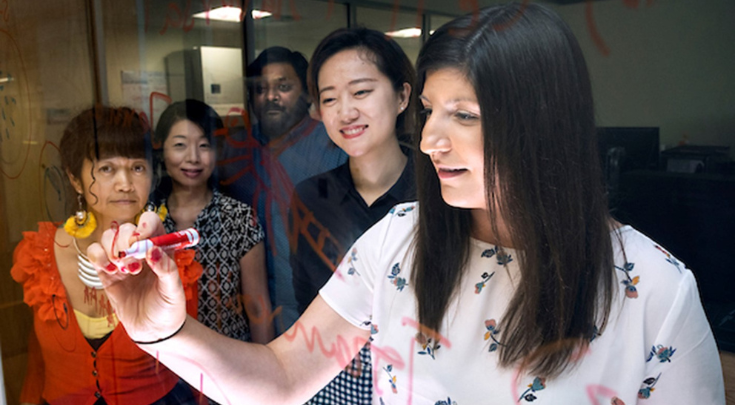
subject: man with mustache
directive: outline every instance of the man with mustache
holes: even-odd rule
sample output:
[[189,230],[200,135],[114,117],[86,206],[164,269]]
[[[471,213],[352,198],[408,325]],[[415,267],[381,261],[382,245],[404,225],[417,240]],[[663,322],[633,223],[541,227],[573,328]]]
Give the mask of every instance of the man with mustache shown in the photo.
[[271,299],[282,317],[275,323],[278,334],[290,326],[299,317],[292,283],[292,273],[289,262],[289,234],[294,231],[288,228],[288,212],[295,184],[314,175],[333,169],[346,161],[346,155],[331,142],[322,123],[309,116],[310,99],[308,95],[306,76],[308,62],[302,54],[283,47],[271,47],[264,50],[247,68],[248,101],[257,123],[250,128],[244,128],[227,137],[221,149],[221,157],[218,163],[220,185],[223,192],[254,207],[260,222],[266,232],[266,261],[268,272],[268,281]]

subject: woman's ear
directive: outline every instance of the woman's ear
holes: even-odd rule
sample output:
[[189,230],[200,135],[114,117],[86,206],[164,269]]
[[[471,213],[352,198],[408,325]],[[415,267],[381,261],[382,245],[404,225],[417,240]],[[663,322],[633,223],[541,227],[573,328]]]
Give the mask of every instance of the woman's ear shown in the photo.
[[71,184],[77,194],[83,194],[83,188],[81,180],[76,177],[75,177],[67,168],[66,173]]
[[313,102],[310,106],[309,110],[309,114],[312,119],[319,121],[321,121],[321,116],[320,111]]
[[411,86],[408,82],[404,82],[402,87],[399,91],[399,114],[403,112],[407,107],[409,103],[410,99],[411,91]]

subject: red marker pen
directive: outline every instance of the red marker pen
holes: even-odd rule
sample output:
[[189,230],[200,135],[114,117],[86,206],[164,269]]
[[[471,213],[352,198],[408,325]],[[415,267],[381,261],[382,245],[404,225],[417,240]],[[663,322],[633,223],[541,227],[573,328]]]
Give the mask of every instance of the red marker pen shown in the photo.
[[166,250],[179,250],[194,246],[198,244],[200,237],[198,232],[195,228],[190,228],[185,230],[159,236],[133,243],[127,250],[119,252],[119,258],[130,257],[138,259],[144,259],[148,250],[156,246]]

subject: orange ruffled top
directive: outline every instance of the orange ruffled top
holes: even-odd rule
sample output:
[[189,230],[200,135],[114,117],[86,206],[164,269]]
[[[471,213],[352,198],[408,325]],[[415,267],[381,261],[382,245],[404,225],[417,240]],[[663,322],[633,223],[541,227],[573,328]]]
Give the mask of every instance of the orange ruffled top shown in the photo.
[[[146,404],[154,402],[163,397],[172,389],[178,380],[177,376],[135,345],[120,324],[115,327],[108,338],[95,351],[82,333],[70,304],[56,264],[54,250],[54,239],[57,228],[52,222],[41,222],[38,232],[24,232],[24,238],[15,249],[11,276],[24,287],[24,302],[34,310],[34,328],[29,339],[28,369],[20,401],[39,404],[44,400],[51,404],[93,404],[102,396],[108,404]],[[191,250],[177,251],[175,257],[186,293],[188,313],[196,317],[197,293],[197,281],[203,271],[201,265],[194,260],[195,252]]]

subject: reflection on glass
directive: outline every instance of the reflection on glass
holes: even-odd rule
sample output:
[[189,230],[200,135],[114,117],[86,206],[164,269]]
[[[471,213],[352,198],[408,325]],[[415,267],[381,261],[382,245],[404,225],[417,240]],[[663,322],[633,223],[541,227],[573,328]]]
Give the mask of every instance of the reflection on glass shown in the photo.
[[253,9],[261,12],[268,12],[273,14],[267,18],[256,19],[254,14],[255,56],[268,47],[281,46],[300,52],[309,58],[320,40],[335,29],[347,26],[347,7],[342,4],[335,4],[331,2],[308,0],[278,2],[258,0],[253,2]]
[[412,62],[416,61],[422,42],[421,36],[422,22],[422,16],[415,11],[413,12],[403,11],[395,12],[385,9],[376,9],[364,7],[357,7],[357,24],[386,33],[392,37],[402,48]]

